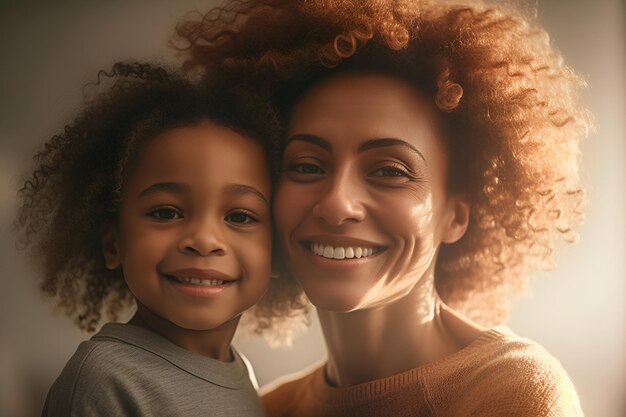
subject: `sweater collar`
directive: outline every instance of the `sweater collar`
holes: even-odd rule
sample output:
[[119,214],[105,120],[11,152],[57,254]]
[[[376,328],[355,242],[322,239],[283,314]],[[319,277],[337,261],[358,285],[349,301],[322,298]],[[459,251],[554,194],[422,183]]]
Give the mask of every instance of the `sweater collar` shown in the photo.
[[93,336],[91,340],[106,340],[128,344],[149,352],[160,357],[166,361],[186,372],[209,382],[226,388],[237,389],[242,388],[249,380],[246,366],[237,351],[231,346],[233,360],[229,362],[224,362],[187,351],[163,337],[149,330],[131,324],[115,323],[106,323],[100,332]]
[[421,380],[427,374],[445,369],[448,364],[462,361],[462,358],[467,356],[489,343],[503,338],[505,336],[494,328],[484,332],[472,343],[456,352],[437,361],[394,375],[376,380],[348,387],[335,387],[328,384],[325,374],[326,363],[315,370],[310,376],[316,399],[327,406],[339,406],[349,404],[355,405],[361,402],[367,402],[389,394],[409,384],[413,384]]

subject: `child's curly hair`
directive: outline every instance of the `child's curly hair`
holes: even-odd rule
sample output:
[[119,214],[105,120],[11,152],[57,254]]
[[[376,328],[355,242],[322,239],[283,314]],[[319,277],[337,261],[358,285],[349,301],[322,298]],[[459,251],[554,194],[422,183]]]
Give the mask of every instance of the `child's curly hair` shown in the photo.
[[[117,221],[123,183],[143,142],[176,127],[194,125],[206,119],[236,131],[261,143],[268,154],[268,168],[275,177],[276,145],[280,132],[276,115],[267,102],[248,90],[226,85],[196,85],[185,78],[158,66],[136,63],[117,63],[109,73],[101,71],[94,86],[108,89],[88,102],[77,118],[59,134],[50,139],[34,158],[37,166],[19,191],[23,201],[15,224],[21,232],[19,244],[30,248],[43,273],[42,291],[56,299],[58,306],[75,319],[78,326],[85,331],[94,331],[105,311],[111,320],[116,320],[122,310],[133,305],[133,298],[125,283],[120,269],[112,271],[106,269],[101,243],[103,235],[109,226]],[[293,298],[290,287],[277,285],[278,280],[273,280],[265,299],[253,311],[259,320],[252,320],[258,332],[272,327],[272,321],[277,319],[274,297],[281,300]]]
[[[584,82],[562,62],[561,56],[551,45],[547,34],[520,11],[501,5],[486,6],[479,0],[461,0],[457,3],[408,0],[234,0],[196,20],[192,15],[178,25],[176,44],[187,55],[186,67],[202,69],[208,78],[226,78],[266,86],[286,123],[292,103],[306,88],[321,77],[341,71],[375,71],[402,78],[429,95],[439,109],[452,164],[451,186],[466,192],[472,205],[469,229],[459,242],[441,247],[436,266],[436,284],[442,300],[480,322],[489,325],[504,321],[512,293],[523,291],[532,271],[551,268],[554,243],[561,238],[567,241],[576,240],[575,228],[582,222],[585,194],[578,175],[580,142],[587,134],[591,124],[589,115],[577,95]],[[297,286],[293,281],[285,280],[286,285]]]

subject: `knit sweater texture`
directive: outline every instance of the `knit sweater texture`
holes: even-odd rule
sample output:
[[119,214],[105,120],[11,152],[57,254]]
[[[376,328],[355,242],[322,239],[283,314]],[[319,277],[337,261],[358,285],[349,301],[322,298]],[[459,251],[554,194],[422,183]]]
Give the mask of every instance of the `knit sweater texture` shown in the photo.
[[304,375],[287,381],[278,381],[273,389],[261,397],[269,417],[315,417],[422,416],[454,417],[473,416],[506,416],[533,417],[542,416],[577,417],[583,414],[574,386],[560,363],[538,344],[511,334],[492,329],[481,334],[474,342],[457,352],[442,359],[396,375],[353,386],[338,388],[330,386],[326,380],[323,365]]
[[187,351],[156,333],[135,325],[118,323],[107,323],[100,332],[81,344],[49,391],[41,417],[119,417],[123,416],[144,417],[205,417],[209,416],[242,417],[264,416],[263,410],[244,360],[236,350],[232,348],[233,361],[224,362]]

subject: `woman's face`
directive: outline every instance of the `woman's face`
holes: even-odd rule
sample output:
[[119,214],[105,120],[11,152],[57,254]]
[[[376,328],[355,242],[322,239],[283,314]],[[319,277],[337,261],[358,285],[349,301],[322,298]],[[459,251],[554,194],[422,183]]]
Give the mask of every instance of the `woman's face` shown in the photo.
[[406,83],[384,75],[340,75],[325,80],[311,88],[295,105],[289,127],[287,142],[282,162],[282,173],[275,198],[274,213],[285,260],[289,269],[301,284],[312,303],[321,309],[344,312],[384,305],[408,294],[432,266],[441,242],[452,242],[460,238],[466,227],[467,205],[461,197],[447,195],[446,186],[447,160],[444,145],[436,130],[436,115],[429,101]]

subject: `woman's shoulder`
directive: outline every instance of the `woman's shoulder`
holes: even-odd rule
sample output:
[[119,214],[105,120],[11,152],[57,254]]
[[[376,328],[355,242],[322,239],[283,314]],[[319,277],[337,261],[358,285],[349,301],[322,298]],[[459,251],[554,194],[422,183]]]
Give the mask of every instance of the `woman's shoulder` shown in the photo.
[[450,397],[462,398],[462,407],[466,410],[473,410],[481,415],[512,415],[529,416],[534,415],[577,416],[583,415],[574,386],[560,362],[538,343],[519,336],[503,325],[485,332],[470,345],[445,360],[426,367],[424,371],[425,384],[433,394],[432,401],[445,408]]
[[268,416],[287,416],[296,408],[305,405],[311,400],[312,389],[317,379],[323,378],[323,373],[324,361],[317,362],[302,370],[279,378],[270,384],[263,386],[259,392],[264,407]]
[[485,332],[476,340],[475,345],[470,345],[470,352],[464,360],[474,364],[482,372],[490,371],[498,374],[503,378],[514,378],[523,379],[523,377],[532,375],[541,376],[543,381],[552,380],[557,382],[565,379],[569,381],[567,374],[558,360],[539,344],[534,341],[520,336],[516,334],[506,326],[499,326]]

